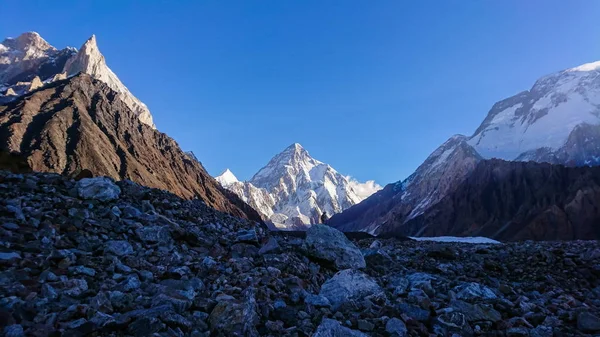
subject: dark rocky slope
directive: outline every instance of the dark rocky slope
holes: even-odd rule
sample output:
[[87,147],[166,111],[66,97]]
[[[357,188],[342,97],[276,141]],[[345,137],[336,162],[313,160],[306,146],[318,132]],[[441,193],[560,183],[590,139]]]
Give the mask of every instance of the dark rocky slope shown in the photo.
[[218,212],[197,201],[184,200],[164,191],[146,188],[127,181],[114,183],[107,178],[83,179],[77,182],[57,174],[39,173],[19,175],[0,170],[0,325],[0,330],[7,336],[413,336],[592,336],[600,333],[600,248],[597,241],[550,242],[479,245],[365,239],[352,242],[330,227],[318,225],[309,230],[305,239],[281,236],[273,237],[254,223]]
[[483,236],[501,240],[555,240],[600,239],[600,167],[569,167],[531,162],[510,162],[499,160],[487,160],[479,163],[476,168],[458,188],[423,214],[405,223],[400,219],[388,228],[393,232],[409,235],[428,236],[450,235],[455,236]]
[[119,180],[128,179],[147,186],[167,190],[185,198],[198,197],[215,209],[259,221],[260,217],[256,212],[233,194],[224,190],[205,170],[199,162],[185,154],[173,139],[139,122],[137,116],[119,99],[119,95],[105,84],[85,74],[79,74],[69,79],[53,83],[10,103],[0,106],[0,149],[19,153],[25,157],[34,171],[54,172],[68,175],[88,168],[96,175],[108,176]]

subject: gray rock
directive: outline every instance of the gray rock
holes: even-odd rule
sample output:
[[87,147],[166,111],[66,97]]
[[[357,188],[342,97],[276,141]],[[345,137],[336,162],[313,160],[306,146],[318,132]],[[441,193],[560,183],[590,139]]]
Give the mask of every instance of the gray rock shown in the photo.
[[41,292],[42,296],[50,300],[52,300],[57,299],[59,295],[57,291],[51,285],[47,284],[43,284],[41,288]]
[[133,274],[128,276],[125,280],[120,283],[120,290],[127,292],[132,291],[137,289],[141,287],[141,282],[138,277],[137,274]]
[[5,229],[10,230],[17,230],[21,227],[20,226],[14,223],[8,222],[9,223],[5,223],[1,226]]
[[595,332],[600,331],[600,318],[588,312],[581,312],[577,317],[577,328],[582,331],[587,332]]
[[507,329],[506,334],[507,337],[527,337],[529,336],[529,332],[527,328],[521,327],[515,327]]
[[8,261],[10,260],[17,259],[21,259],[21,255],[15,252],[0,252],[0,260]]
[[331,307],[331,303],[330,302],[325,296],[311,294],[307,294],[305,298],[305,303],[316,307]]
[[357,321],[357,323],[358,329],[362,331],[371,331],[374,329],[375,325],[367,320],[361,319]]
[[468,283],[465,283],[454,288],[454,290],[456,293],[456,298],[462,300],[468,301],[483,300],[489,300],[497,298],[496,294],[489,288],[478,283],[472,282]]
[[20,324],[14,324],[12,325],[6,326],[4,329],[4,336],[7,337],[23,337],[25,336],[23,328]]
[[406,303],[399,303],[398,308],[401,312],[414,319],[418,321],[425,322],[429,320],[430,316],[430,311],[426,310],[423,309],[415,305],[410,304]]
[[128,325],[128,332],[136,337],[140,337],[151,336],[155,333],[164,329],[165,328],[165,324],[161,322],[158,318],[152,317],[141,317],[132,323]]
[[553,332],[553,328],[551,327],[541,325],[537,327],[529,330],[529,336],[532,337],[553,337],[554,333]]
[[403,337],[407,336],[408,331],[406,326],[404,322],[401,320],[397,318],[390,318],[386,324],[386,332],[387,332],[393,337]]
[[168,229],[164,226],[147,226],[149,227],[144,227],[136,229],[136,233],[139,239],[146,243],[166,243],[171,240],[171,236]]
[[238,336],[257,335],[255,327],[259,320],[256,301],[254,297],[254,291],[251,287],[246,290],[244,301],[240,301],[233,299],[226,299],[219,301],[210,314],[209,319],[210,330],[216,332],[231,336]]
[[120,188],[109,178],[105,177],[96,177],[94,178],[85,178],[78,181],[76,185],[77,191],[80,198],[85,199],[90,199],[102,201],[108,201],[118,199],[121,192]]
[[86,275],[91,277],[95,276],[96,272],[94,269],[83,266],[76,266],[74,267],[69,267],[69,270],[72,272],[77,275]]
[[441,326],[443,330],[449,333],[455,333],[465,337],[473,335],[473,331],[470,325],[468,324],[464,314],[457,312],[445,312],[436,317],[436,323]]
[[258,242],[258,237],[255,229],[252,229],[248,230],[242,230],[237,232],[236,235],[236,242],[259,243]]
[[121,240],[115,240],[111,241],[107,241],[104,247],[104,252],[108,254],[112,254],[118,256],[123,256],[133,254],[133,248],[129,242]]
[[281,248],[276,238],[270,236],[267,242],[263,247],[261,247],[258,253],[261,255],[269,253],[275,253],[280,252]]
[[377,283],[365,274],[356,270],[349,269],[340,271],[322,285],[319,295],[327,298],[330,302],[334,311],[341,305],[349,301],[363,299],[368,296],[379,294],[383,292]]
[[66,281],[63,284],[65,289],[63,291],[64,294],[72,297],[76,297],[80,296],[88,290],[88,285],[85,279],[71,279]]
[[341,325],[338,321],[332,319],[324,318],[321,323],[318,327],[313,337],[367,337],[367,335],[359,331],[350,329]]
[[469,322],[487,321],[494,322],[498,322],[502,320],[502,316],[500,312],[496,311],[491,305],[479,304],[474,305],[458,300],[454,300],[450,302],[450,306],[456,311],[463,313]]
[[303,248],[307,255],[332,263],[337,270],[348,269],[358,269],[366,267],[366,262],[360,250],[341,232],[334,228],[324,225],[313,225],[307,232],[305,242],[304,240]]

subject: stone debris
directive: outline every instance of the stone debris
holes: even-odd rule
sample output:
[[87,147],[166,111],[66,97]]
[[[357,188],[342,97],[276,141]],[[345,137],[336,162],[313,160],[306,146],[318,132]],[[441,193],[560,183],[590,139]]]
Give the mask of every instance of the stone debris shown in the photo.
[[5,336],[418,336],[596,336],[600,332],[600,244],[594,241],[504,243],[495,245],[363,239],[353,242],[336,230],[325,226],[314,226],[303,239],[282,233],[273,236],[262,225],[215,211],[198,200],[186,201],[164,191],[142,187],[129,182],[116,182],[100,177],[76,181],[56,174],[18,174],[0,171],[0,332]]

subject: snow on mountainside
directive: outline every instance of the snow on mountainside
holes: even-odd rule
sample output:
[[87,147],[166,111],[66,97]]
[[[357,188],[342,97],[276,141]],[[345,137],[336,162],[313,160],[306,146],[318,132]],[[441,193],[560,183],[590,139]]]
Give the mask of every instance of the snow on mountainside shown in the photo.
[[120,94],[120,98],[127,106],[133,110],[142,122],[154,127],[151,114],[145,104],[135,97],[110,69],[106,64],[104,56],[100,52],[97,45],[95,36],[93,36],[84,43],[79,51],[71,47],[58,50],[43,39],[37,32],[27,32],[16,38],[7,38],[0,45],[0,103],[13,100],[17,97],[30,92],[48,83],[63,79],[81,72],[88,74],[101,81]]
[[346,231],[361,230],[376,234],[394,225],[405,223],[425,212],[457,188],[473,171],[476,165],[483,159],[498,158],[506,160],[545,162],[570,166],[600,165],[600,61],[554,73],[538,80],[529,91],[525,91],[496,103],[471,137],[456,135],[436,149],[414,173],[405,180],[389,185],[383,191],[331,219],[331,225]]
[[330,166],[313,158],[309,154],[301,145],[296,143],[292,145],[276,156],[264,167],[256,173],[249,182],[239,182],[232,173],[228,170],[216,178],[224,187],[234,192],[258,211],[266,219],[271,221],[276,227],[287,229],[296,229],[320,222],[321,213],[326,212],[330,215],[340,212],[358,203],[382,187],[371,181],[364,184],[360,184],[354,180],[339,173]]
[[[481,125],[468,142],[485,158],[498,158],[508,160],[522,160],[545,161],[568,164],[557,159],[552,159],[552,154],[558,154],[575,129],[583,125],[600,125],[600,62],[594,62],[546,76],[537,81],[531,89],[499,102],[494,105]],[[586,164],[574,158],[573,165]],[[595,148],[595,154],[600,156],[600,151]]]

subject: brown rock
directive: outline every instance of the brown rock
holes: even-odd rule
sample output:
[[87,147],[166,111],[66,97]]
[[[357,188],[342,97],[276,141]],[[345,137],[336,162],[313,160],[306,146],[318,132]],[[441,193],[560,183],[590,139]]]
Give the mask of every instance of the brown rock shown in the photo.
[[260,221],[260,215],[235,196],[224,191],[219,185],[205,170],[199,162],[188,157],[173,139],[140,122],[134,112],[119,99],[119,95],[105,84],[84,74],[79,74],[67,80],[54,83],[7,105],[0,105],[0,149],[21,153],[27,160],[34,171],[54,172],[69,175],[85,168],[98,175],[108,176],[118,180],[128,179],[140,184],[169,191],[188,199],[198,197],[211,207],[234,215]]

